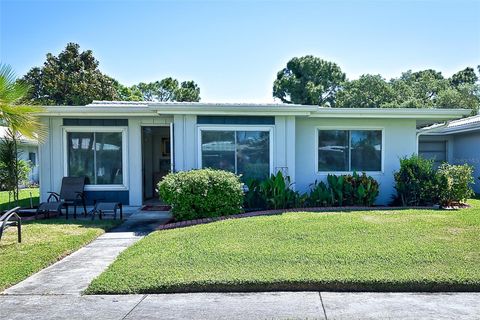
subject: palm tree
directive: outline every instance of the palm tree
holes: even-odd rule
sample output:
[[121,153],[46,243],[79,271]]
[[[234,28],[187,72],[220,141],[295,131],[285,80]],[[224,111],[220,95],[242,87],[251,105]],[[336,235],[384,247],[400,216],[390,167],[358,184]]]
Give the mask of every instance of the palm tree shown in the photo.
[[43,139],[46,133],[45,128],[41,123],[35,114],[41,111],[42,107],[23,105],[22,101],[28,92],[29,88],[26,84],[18,81],[15,74],[10,66],[4,64],[0,64],[0,120],[2,125],[8,127],[7,137],[5,137],[4,146],[9,143],[13,150],[14,157],[10,157],[11,163],[5,165],[13,167],[12,173],[14,177],[11,177],[15,183],[9,189],[14,188],[9,192],[13,192],[14,201],[18,202],[18,176],[19,168],[17,142],[19,136],[21,135],[27,138],[36,139]]

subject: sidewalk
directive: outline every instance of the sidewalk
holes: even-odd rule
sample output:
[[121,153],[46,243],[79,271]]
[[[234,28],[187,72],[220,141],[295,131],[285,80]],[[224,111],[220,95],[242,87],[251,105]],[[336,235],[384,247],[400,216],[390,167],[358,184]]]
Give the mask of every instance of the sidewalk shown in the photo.
[[270,293],[202,293],[180,294],[137,295],[86,296],[70,295],[34,295],[22,296],[8,295],[0,296],[0,319],[67,319],[71,320],[84,319],[130,319],[160,319],[164,320],[173,319],[413,319],[417,320],[430,319],[480,319],[480,293],[451,293],[447,294],[437,293],[433,294],[411,293],[353,293],[315,292],[272,292]]
[[0,294],[0,320],[31,319],[96,319],[103,320],[116,319],[296,319],[480,319],[480,293],[346,293],[324,292],[270,292],[248,293],[209,293],[138,295],[97,295],[85,296],[81,295],[92,280],[103,272],[119,253],[168,220],[168,214],[157,212],[143,212],[140,214],[134,213],[120,226],[106,233],[85,247]]
[[88,245],[82,248],[54,264],[44,269],[21,282],[5,290],[2,294],[25,295],[60,295],[71,294],[80,295],[88,286],[91,281],[105,270],[115,259],[122,251],[137,241],[150,232],[154,231],[161,224],[166,222],[171,218],[166,212],[135,212],[129,216],[127,220],[120,226],[104,234]]

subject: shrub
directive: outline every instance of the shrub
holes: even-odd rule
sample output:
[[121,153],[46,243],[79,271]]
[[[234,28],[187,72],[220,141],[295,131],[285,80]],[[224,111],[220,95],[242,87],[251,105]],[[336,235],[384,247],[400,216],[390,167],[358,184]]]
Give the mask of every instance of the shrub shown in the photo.
[[474,195],[474,193],[470,185],[474,183],[473,174],[473,167],[467,164],[461,165],[453,165],[445,163],[438,168],[436,175],[438,186],[438,195],[439,201],[442,206],[449,206],[463,202],[464,202],[470,197]]
[[344,175],[343,198],[347,205],[372,206],[379,193],[379,185],[377,181],[373,178],[363,173],[360,175],[354,171],[353,175]]
[[394,173],[395,187],[398,196],[403,206],[416,206],[436,203],[438,199],[437,194],[437,185],[435,175],[435,171],[433,167],[433,160],[428,160],[415,155],[408,158],[407,157],[400,159],[400,170]]
[[245,196],[245,206],[250,209],[284,209],[303,206],[306,200],[306,196],[292,190],[292,184],[289,176],[284,176],[280,170],[277,174],[272,174],[269,178],[262,181],[257,179],[251,179],[247,180],[247,185],[249,189]]
[[206,169],[201,169],[168,174],[158,185],[160,198],[168,204],[172,206],[172,214],[177,221],[236,214],[242,211],[243,193],[242,184],[238,176],[232,173],[220,170]]
[[379,193],[379,184],[374,178],[367,176],[364,172],[360,175],[355,172],[351,175],[343,175],[339,176],[333,175],[328,175],[327,180],[328,186],[323,182],[318,183],[316,180],[312,186],[307,201],[307,205],[312,207],[336,205],[340,206],[347,205],[372,206]]
[[329,206],[333,204],[334,200],[332,192],[330,188],[322,181],[319,182],[315,181],[315,183],[311,185],[311,189],[307,199],[307,206],[312,207],[316,207]]

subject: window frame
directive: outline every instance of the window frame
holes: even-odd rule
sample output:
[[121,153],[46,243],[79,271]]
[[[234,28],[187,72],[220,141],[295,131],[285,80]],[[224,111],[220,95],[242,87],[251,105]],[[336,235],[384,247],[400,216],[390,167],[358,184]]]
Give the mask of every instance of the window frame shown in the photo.
[[[244,131],[256,131],[269,132],[269,175],[273,174],[273,157],[274,135],[274,125],[232,125],[230,126],[221,124],[223,125],[197,125],[197,168],[202,169],[202,131],[227,131],[231,132]],[[235,153],[235,169],[237,172],[237,163],[236,150]]]
[[[320,171],[318,162],[319,158],[319,131],[337,130],[338,131],[381,131],[382,136],[381,139],[381,171],[356,171],[359,172],[364,172],[369,175],[380,175],[384,174],[385,156],[385,127],[359,126],[316,126],[315,129],[315,167],[315,171],[317,175],[324,175],[333,174],[338,175],[347,174],[351,174],[355,171]],[[351,136],[349,132],[349,152],[350,150],[349,159],[349,165],[351,168]]]
[[128,127],[103,127],[105,126],[97,127],[66,126],[63,129],[63,158],[64,168],[63,172],[66,177],[68,176],[68,143],[67,139],[68,133],[73,133],[78,132],[85,133],[120,132],[122,135],[122,172],[123,184],[104,184],[100,185],[88,184],[85,185],[85,191],[94,191],[117,190],[128,190],[129,183],[128,174],[128,145],[127,141],[128,137]]

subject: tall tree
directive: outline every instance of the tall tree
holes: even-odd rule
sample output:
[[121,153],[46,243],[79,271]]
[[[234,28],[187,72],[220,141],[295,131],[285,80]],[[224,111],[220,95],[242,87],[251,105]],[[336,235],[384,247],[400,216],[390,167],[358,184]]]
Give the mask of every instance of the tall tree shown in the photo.
[[441,73],[431,69],[414,72],[410,71],[405,72],[398,78],[391,80],[391,84],[396,94],[397,107],[418,108],[428,108],[435,107],[438,94],[449,87],[449,81],[443,77]]
[[57,57],[50,53],[46,54],[46,60],[43,66],[33,68],[24,76],[22,80],[33,88],[26,96],[27,101],[35,104],[48,105],[83,105],[91,103],[94,100],[115,100],[119,98],[113,79],[105,75],[98,69],[99,63],[94,57],[92,51],[88,50],[81,52],[79,44],[73,43],[68,43],[65,49]]
[[288,62],[286,67],[277,73],[277,77],[273,86],[273,96],[280,99],[283,103],[291,103],[327,106],[335,106],[335,96],[341,85],[345,81],[346,77],[337,64],[309,55],[306,56],[293,58]]
[[346,82],[341,90],[337,93],[336,100],[336,107],[353,108],[371,108],[391,106],[395,99],[395,93],[391,85],[379,75],[370,75],[369,74],[360,76],[360,78],[355,80]]
[[7,136],[1,143],[0,149],[2,161],[9,159],[8,163],[3,163],[3,167],[7,169],[9,191],[13,193],[13,197],[14,201],[18,202],[18,186],[20,178],[21,168],[21,163],[19,162],[17,145],[18,138],[22,135],[29,138],[40,139],[44,137],[46,132],[44,127],[35,114],[43,109],[39,107],[34,107],[20,104],[29,91],[29,87],[25,83],[17,81],[16,77],[12,69],[8,65],[0,64],[0,118],[3,125],[8,127]]
[[185,81],[180,84],[180,85],[176,91],[175,96],[175,101],[184,102],[196,102],[200,101],[200,89],[197,84],[193,81]]
[[178,80],[170,77],[158,81],[147,83],[142,82],[132,87],[134,90],[138,90],[143,97],[143,100],[148,101],[164,102],[169,101],[196,102],[200,101],[200,89],[194,81],[185,81],[180,84]]
[[472,67],[468,67],[458,72],[453,75],[452,76],[450,80],[451,84],[455,87],[457,87],[464,84],[470,84],[472,85],[476,83],[479,79],[477,75],[476,76],[475,71]]

